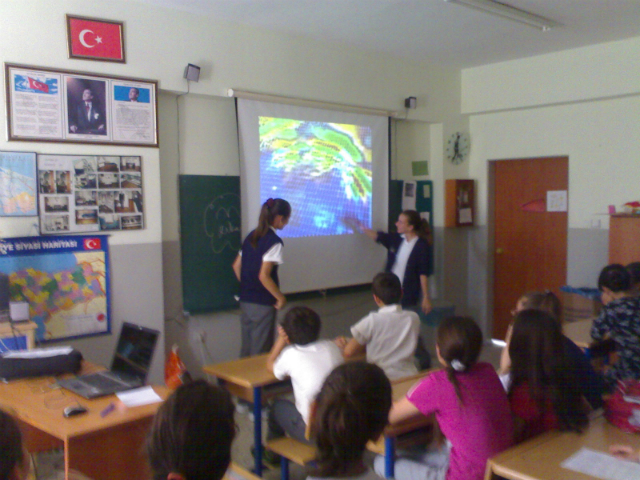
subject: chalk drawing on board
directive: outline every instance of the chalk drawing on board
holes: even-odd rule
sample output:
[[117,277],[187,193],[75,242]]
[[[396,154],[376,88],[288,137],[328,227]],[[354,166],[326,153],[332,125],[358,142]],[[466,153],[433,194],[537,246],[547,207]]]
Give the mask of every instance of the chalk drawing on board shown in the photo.
[[217,254],[221,253],[226,248],[236,251],[240,249],[239,237],[236,232],[240,232],[240,211],[235,207],[228,207],[229,203],[235,198],[239,204],[239,195],[231,193],[226,193],[212,200],[206,207],[203,214],[203,228],[207,237],[210,239],[210,245],[213,252]]

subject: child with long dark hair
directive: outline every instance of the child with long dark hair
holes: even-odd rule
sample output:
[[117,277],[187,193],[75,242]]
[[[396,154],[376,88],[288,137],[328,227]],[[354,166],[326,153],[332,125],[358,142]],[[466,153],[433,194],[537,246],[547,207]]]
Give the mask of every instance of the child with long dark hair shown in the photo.
[[[603,401],[602,396],[604,389],[604,383],[602,377],[595,372],[589,360],[581,349],[570,339],[562,334],[563,350],[570,365],[571,371],[582,394],[593,409],[601,408]],[[560,300],[551,290],[541,292],[535,291],[524,294],[518,301],[512,314],[515,315],[519,312],[528,309],[536,309],[547,313],[553,317],[562,329],[561,319],[562,311]],[[511,360],[509,354],[509,345],[513,326],[513,322],[509,327],[506,338],[507,345],[503,348],[501,356],[499,373],[505,389],[509,390],[511,378],[510,373]]]
[[240,283],[241,333],[241,358],[268,352],[273,345],[276,311],[285,305],[286,300],[279,287],[278,266],[283,263],[282,249],[283,242],[276,232],[287,225],[291,212],[291,206],[287,201],[279,198],[270,198],[262,205],[257,228],[250,233],[243,242],[242,249],[233,263],[233,270]]
[[316,464],[307,480],[349,478],[355,480],[379,480],[379,477],[364,464],[363,457],[367,442],[378,439],[387,423],[392,399],[391,385],[382,369],[375,365],[362,362],[353,362],[337,366],[327,377],[311,408],[311,434],[317,446],[318,454]]
[[556,429],[580,432],[587,426],[588,420],[582,394],[578,388],[571,366],[564,353],[562,335],[559,323],[550,315],[540,310],[526,309],[516,314],[509,346],[509,354],[511,358],[511,385],[509,391],[509,399],[514,417],[515,439],[519,442],[549,430]]
[[231,445],[235,435],[236,427],[233,416],[235,408],[229,393],[220,387],[209,384],[202,379],[179,386],[158,410],[154,418],[147,443],[147,449],[154,480],[217,480],[222,479],[231,461]]
[[640,298],[632,292],[631,276],[626,268],[618,263],[606,266],[601,272],[598,281],[598,287],[601,292],[603,307],[598,318],[594,321],[590,335],[596,340],[601,340],[607,336],[611,337],[615,343],[618,356],[618,361],[610,368],[604,371],[605,380],[610,388],[613,388],[618,380],[640,379]]
[[[444,368],[430,374],[410,390],[406,397],[394,403],[389,416],[390,423],[395,424],[418,414],[429,415],[434,413],[440,427],[449,444],[420,453],[399,457],[395,464],[395,480],[427,479],[432,480],[479,480],[484,479],[486,460],[512,445],[512,419],[507,396],[494,369],[490,364],[477,362],[482,346],[482,334],[477,324],[469,317],[451,317],[444,320],[438,328],[436,336],[436,350],[438,359]],[[380,475],[384,470],[384,457],[376,457],[375,469]]]
[[22,435],[16,422],[10,414],[0,409],[0,480],[23,480],[27,478],[30,468],[30,464],[22,443]]

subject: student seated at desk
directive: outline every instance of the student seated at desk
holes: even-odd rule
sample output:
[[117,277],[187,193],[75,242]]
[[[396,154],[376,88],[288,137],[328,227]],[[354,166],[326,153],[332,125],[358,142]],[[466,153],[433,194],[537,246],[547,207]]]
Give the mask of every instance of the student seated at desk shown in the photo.
[[[445,369],[432,372],[409,391],[406,397],[395,402],[389,415],[390,424],[395,424],[419,414],[427,415],[434,414],[442,432],[448,440],[448,445],[426,451],[401,453],[395,463],[395,480],[427,479],[432,480],[480,480],[484,478],[487,459],[512,446],[513,424],[507,396],[493,367],[487,363],[477,363],[482,346],[482,334],[479,327],[470,317],[451,317],[444,320],[438,328],[436,336],[436,356]],[[384,471],[384,457],[375,458],[375,469],[381,476]]]
[[598,317],[594,321],[590,335],[596,340],[601,340],[608,336],[615,342],[619,360],[610,368],[604,371],[605,380],[609,388],[614,388],[618,380],[635,379],[640,379],[640,297],[633,294],[631,290],[631,277],[628,271],[622,265],[612,264],[604,268],[599,275],[598,287],[601,292],[603,307]]
[[30,464],[27,453],[23,446],[21,433],[17,424],[13,417],[3,410],[0,410],[0,480],[25,480],[29,474]]
[[202,379],[179,386],[158,410],[152,424],[147,449],[154,480],[217,480],[222,479],[231,461],[231,445],[236,432],[234,417],[235,408],[229,393],[220,387],[211,385]]
[[[581,349],[570,339],[562,334],[563,350],[569,363],[573,375],[582,394],[593,409],[600,408],[603,404],[602,395],[604,391],[604,382],[601,376],[595,372],[589,360]],[[561,320],[562,310],[560,301],[554,293],[548,290],[541,292],[528,292],[521,297],[516,304],[516,308],[512,311],[512,315],[516,315],[517,313],[526,309],[535,309],[545,312],[554,318],[562,329]],[[508,392],[511,380],[510,372],[511,364],[509,353],[509,345],[513,326],[513,322],[509,327],[506,337],[506,345],[503,349],[501,354],[499,375],[504,387]]]
[[308,422],[309,405],[320,389],[324,380],[335,367],[343,362],[343,358],[338,347],[331,340],[318,340],[321,327],[321,320],[317,313],[308,307],[301,306],[290,309],[278,329],[278,337],[267,359],[267,367],[280,381],[290,376],[296,405],[286,399],[276,399],[269,412],[267,440],[271,440],[287,434],[300,442],[309,443],[305,436],[306,426]]
[[363,362],[351,362],[337,367],[329,374],[311,407],[310,420],[310,430],[318,449],[318,456],[308,480],[350,479],[355,480],[379,480],[379,477],[365,466],[363,459],[366,444],[379,438],[387,424],[389,411],[392,400],[392,391],[390,383],[382,369],[375,365]]
[[343,336],[336,339],[336,344],[343,349],[344,358],[348,358],[366,353],[367,362],[376,364],[382,368],[391,380],[413,375],[418,371],[413,359],[420,331],[420,321],[418,316],[415,312],[408,310],[403,310],[400,302],[402,295],[402,287],[399,279],[394,273],[379,273],[374,277],[372,285],[373,297],[380,310],[372,312],[350,328],[353,338],[347,341]]
[[571,366],[564,352],[562,336],[559,323],[550,315],[540,310],[528,309],[516,313],[509,345],[509,353],[511,360],[511,384],[509,390],[509,399],[514,417],[515,437],[517,443],[549,430],[556,429],[580,432],[588,426],[587,407],[572,373]]

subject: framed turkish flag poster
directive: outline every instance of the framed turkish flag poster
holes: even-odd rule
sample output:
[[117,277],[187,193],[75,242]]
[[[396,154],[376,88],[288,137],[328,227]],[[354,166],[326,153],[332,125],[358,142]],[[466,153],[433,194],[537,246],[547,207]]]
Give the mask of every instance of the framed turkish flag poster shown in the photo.
[[66,15],[69,58],[116,62],[125,63],[125,55],[123,29],[123,23],[121,22],[83,17]]

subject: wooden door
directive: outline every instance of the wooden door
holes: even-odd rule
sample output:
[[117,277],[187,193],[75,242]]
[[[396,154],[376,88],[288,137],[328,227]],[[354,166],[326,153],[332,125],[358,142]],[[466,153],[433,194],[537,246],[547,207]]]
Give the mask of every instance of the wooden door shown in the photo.
[[546,212],[547,191],[568,190],[568,158],[561,157],[517,160],[503,160],[491,162],[494,181],[494,267],[494,318],[493,337],[503,339],[511,319],[511,311],[520,297],[526,292],[550,289],[559,296],[559,288],[566,283],[567,228],[567,212]]

